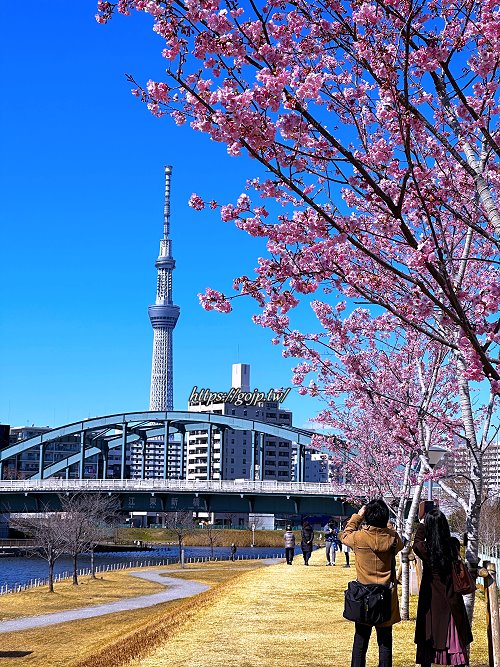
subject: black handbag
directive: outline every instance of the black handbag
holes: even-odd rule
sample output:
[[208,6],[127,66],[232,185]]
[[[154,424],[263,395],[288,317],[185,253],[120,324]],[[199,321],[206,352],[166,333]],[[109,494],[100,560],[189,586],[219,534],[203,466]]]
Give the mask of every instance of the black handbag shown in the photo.
[[396,583],[395,560],[395,547],[394,545],[391,561],[391,579],[389,585],[379,584],[363,584],[355,580],[348,583],[348,587],[344,594],[345,595],[343,616],[348,620],[369,625],[376,625],[387,622],[390,619],[392,611],[392,590]]
[[347,619],[356,622],[369,625],[376,625],[388,621],[391,615],[392,606],[391,601],[392,593],[392,589],[389,585],[375,584],[362,584],[357,581],[350,581],[345,592],[345,602],[343,616]]

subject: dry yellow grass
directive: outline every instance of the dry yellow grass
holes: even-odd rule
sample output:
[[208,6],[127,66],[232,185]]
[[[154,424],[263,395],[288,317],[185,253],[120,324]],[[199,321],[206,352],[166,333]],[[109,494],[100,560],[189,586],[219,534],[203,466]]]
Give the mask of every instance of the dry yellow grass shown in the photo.
[[[197,597],[167,603],[149,608],[78,621],[28,631],[0,634],[0,666],[5,667],[72,667],[80,663],[96,667],[103,663],[97,662],[104,646],[114,647],[115,653],[122,657],[128,639],[148,635],[155,629],[171,626],[176,627],[190,608],[200,604]],[[251,561],[240,564],[209,564],[201,573],[197,566],[178,571],[181,576],[207,582],[213,585],[238,575],[239,571],[252,566]],[[123,578],[123,586],[119,582],[116,588],[110,589],[110,595],[105,601],[117,599],[119,589],[124,593],[122,597],[130,596],[124,588],[129,584],[134,585],[140,581],[121,572],[107,573],[106,577]],[[18,601],[19,617],[31,613],[25,609],[27,592],[0,597],[0,607],[3,613],[3,601],[8,597]],[[81,599],[79,604],[66,605],[63,597],[53,597],[55,605],[57,600],[63,604],[43,611],[55,611],[89,604]],[[30,593],[46,596],[39,588]],[[132,593],[139,595],[145,592],[143,588]],[[260,563],[256,562],[254,566],[259,567]],[[155,585],[155,589],[163,587]],[[77,594],[81,589],[77,587]]]
[[65,580],[55,584],[54,593],[49,593],[46,587],[35,588],[22,592],[5,595],[0,597],[0,622],[24,616],[32,616],[81,607],[102,604],[124,598],[150,594],[163,589],[162,585],[131,576],[127,571],[115,571],[100,574],[96,580],[89,577],[80,577],[78,586],[73,586],[70,580]]
[[[324,567],[324,551],[314,552],[310,568],[303,567],[301,559],[296,558],[292,567],[282,564],[252,572],[243,572],[240,577],[229,582],[209,603],[194,610],[186,624],[182,624],[166,637],[162,645],[144,657],[128,663],[127,667],[283,667],[290,664],[306,667],[348,666],[350,662],[353,631],[353,624],[342,618],[343,592],[348,582],[354,575],[355,569],[342,569],[343,560],[334,568]],[[415,665],[415,648],[413,643],[414,621],[397,624],[394,629],[394,666],[409,667]],[[471,667],[488,667],[484,623],[479,622],[474,629],[476,636],[472,651]],[[373,667],[378,664],[376,641],[371,641],[367,665]],[[484,603],[478,599],[476,618],[484,620]],[[415,599],[412,599],[412,614],[415,614]]]
[[[297,556],[292,568],[284,564],[264,568],[260,562],[212,563],[201,566],[195,565],[178,572],[179,576],[213,584],[214,588],[195,597],[147,609],[69,623],[35,631],[2,635],[0,654],[2,667],[167,667],[286,667],[289,663],[302,667],[326,667],[335,664],[343,667],[350,664],[353,624],[342,619],[343,591],[356,570],[342,568],[343,560],[334,568],[324,567],[324,551],[314,552],[308,569]],[[396,624],[394,631],[394,667],[415,666],[413,637],[414,622]],[[484,603],[479,595],[476,610],[475,641],[472,646],[471,667],[488,667],[484,620]],[[372,641],[369,651],[367,667],[377,666],[376,642]],[[24,657],[6,657],[9,651],[32,651]],[[412,599],[412,612],[414,616],[416,600]]]

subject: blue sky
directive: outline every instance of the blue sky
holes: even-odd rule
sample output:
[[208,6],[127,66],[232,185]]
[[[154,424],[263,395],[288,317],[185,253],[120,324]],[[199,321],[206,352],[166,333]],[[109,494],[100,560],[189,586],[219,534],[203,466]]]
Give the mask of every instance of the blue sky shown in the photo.
[[[232,362],[251,363],[252,385],[261,389],[290,385],[292,360],[281,358],[281,349],[271,344],[271,333],[251,323],[255,303],[239,299],[232,315],[202,311],[196,295],[207,287],[229,290],[234,276],[251,273],[257,256],[265,252],[263,242],[221,222],[217,214],[194,213],[186,204],[192,192],[223,202],[234,201],[244,188],[246,178],[258,175],[254,161],[228,157],[224,147],[185,127],[178,128],[168,119],[156,120],[132,94],[124,73],[132,73],[138,81],[162,77],[161,40],[149,30],[149,17],[115,20],[105,27],[95,23],[95,0],[28,2],[0,6],[0,54],[2,74],[0,208],[1,241],[0,284],[0,422],[14,425],[31,424],[56,426],[91,416],[148,408],[153,335],[146,308],[155,298],[155,262],[162,230],[164,164],[173,164],[171,230],[177,267],[174,273],[174,300],[182,309],[174,335],[175,409],[184,409],[193,384],[222,391],[230,387]],[[312,399],[300,397],[293,389],[283,407],[294,410],[294,424],[303,426],[319,407]]]

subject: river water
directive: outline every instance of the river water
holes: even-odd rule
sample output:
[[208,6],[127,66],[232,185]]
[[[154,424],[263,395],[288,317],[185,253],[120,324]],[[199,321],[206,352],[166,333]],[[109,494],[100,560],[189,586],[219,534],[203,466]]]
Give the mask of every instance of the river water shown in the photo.
[[[0,561],[0,588],[6,585],[10,587],[27,584],[32,580],[47,578],[48,574],[48,566],[46,561],[36,556],[24,557],[11,557],[1,556]],[[94,557],[95,565],[100,566],[119,564],[131,564],[136,567],[138,563],[150,562],[152,566],[157,562],[168,559],[178,562],[178,547],[170,546],[146,551],[96,553]],[[284,557],[284,550],[275,547],[269,548],[262,547],[246,548],[242,547],[237,550],[236,557],[257,558]],[[207,558],[211,556],[211,551],[209,547],[185,547],[184,551],[185,559],[194,558]],[[72,574],[72,559],[65,557],[61,557],[55,562],[55,574]],[[230,554],[229,547],[214,547],[213,554],[214,558],[228,560]],[[90,556],[85,554],[78,558],[78,569],[85,569],[90,567]]]

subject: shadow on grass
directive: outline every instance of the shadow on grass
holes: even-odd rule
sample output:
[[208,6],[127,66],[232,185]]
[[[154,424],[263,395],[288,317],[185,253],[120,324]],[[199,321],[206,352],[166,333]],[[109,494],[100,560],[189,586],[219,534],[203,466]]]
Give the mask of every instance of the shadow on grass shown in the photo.
[[17,658],[24,657],[33,653],[33,651],[0,651],[0,659],[5,658]]

